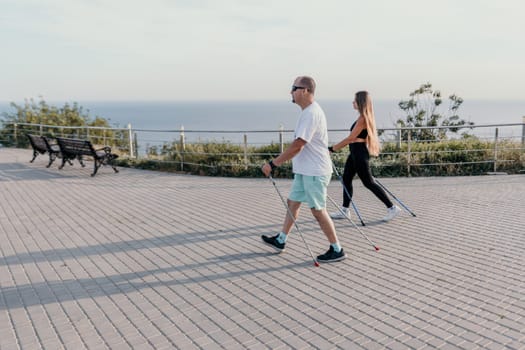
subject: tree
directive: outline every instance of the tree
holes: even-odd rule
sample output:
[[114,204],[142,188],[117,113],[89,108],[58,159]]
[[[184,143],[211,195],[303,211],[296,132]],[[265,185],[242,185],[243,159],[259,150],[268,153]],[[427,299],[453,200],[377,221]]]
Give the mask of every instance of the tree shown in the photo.
[[[0,130],[0,139],[3,144],[23,147],[27,145],[27,141],[25,137],[19,137],[15,138],[15,133],[14,125],[19,124],[16,130],[17,135],[23,135],[26,133],[38,133],[42,131],[47,136],[85,137],[89,137],[94,143],[105,143],[109,140],[113,140],[112,144],[117,144],[121,138],[118,132],[104,128],[110,128],[108,120],[97,116],[95,119],[90,118],[88,111],[84,111],[83,107],[75,102],[73,104],[65,103],[63,107],[59,108],[48,104],[41,98],[38,102],[33,99],[26,99],[23,105],[19,105],[13,102],[9,105],[15,110],[12,112],[2,112],[1,119],[3,126]],[[37,129],[36,125],[43,125],[50,126],[43,129]],[[92,127],[99,127],[102,129],[94,129],[87,131],[87,126]],[[77,128],[58,128],[56,127],[79,127]],[[31,126],[23,124],[36,124]]]
[[[412,140],[425,141],[434,141],[446,139],[448,132],[456,133],[461,129],[457,126],[471,125],[475,124],[460,118],[458,114],[458,110],[463,102],[462,98],[454,94],[449,96],[449,106],[446,114],[440,113],[439,108],[443,102],[440,91],[432,89],[432,83],[421,84],[419,88],[409,94],[410,98],[399,102],[398,107],[405,113],[405,117],[397,120],[397,125],[401,127],[420,127],[449,126],[449,128],[443,129],[418,129],[403,133],[402,138],[407,141],[409,133]],[[466,131],[463,136],[469,136]]]

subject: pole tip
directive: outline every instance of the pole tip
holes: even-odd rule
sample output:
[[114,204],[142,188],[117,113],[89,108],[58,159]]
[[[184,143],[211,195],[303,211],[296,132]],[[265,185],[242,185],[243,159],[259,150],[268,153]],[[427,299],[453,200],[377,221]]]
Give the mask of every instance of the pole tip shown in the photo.
[[318,267],[320,266],[319,262],[315,261],[314,264],[317,268]]
[[381,249],[377,246],[374,246],[375,250],[378,251]]

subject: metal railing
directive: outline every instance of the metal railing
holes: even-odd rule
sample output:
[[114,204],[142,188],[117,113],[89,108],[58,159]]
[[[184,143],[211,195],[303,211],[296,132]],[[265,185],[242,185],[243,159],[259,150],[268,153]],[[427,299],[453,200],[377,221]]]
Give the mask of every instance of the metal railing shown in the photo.
[[[292,141],[294,130],[285,130],[282,126],[277,130],[185,130],[183,126],[178,130],[133,129],[131,125],[126,128],[114,128],[79,126],[59,126],[22,123],[8,124],[4,123],[0,140],[0,144],[28,147],[25,133],[32,133],[44,135],[90,139],[93,143],[112,146],[123,156],[134,159],[177,164],[181,171],[187,166],[207,168],[220,166],[229,167],[245,167],[260,166],[261,158],[268,159],[283,151],[286,145]],[[525,130],[525,116],[522,123],[481,125],[450,127],[389,128],[380,129],[383,151],[379,158],[372,160],[372,166],[377,169],[389,167],[404,167],[402,173],[408,176],[420,172],[417,168],[463,166],[477,164],[489,165],[492,172],[508,168],[507,164],[512,162],[519,172],[524,168]],[[473,137],[462,138],[453,133],[447,140],[437,141],[430,139],[412,139],[413,134],[424,130],[437,131],[452,129],[466,131],[475,136],[474,140],[483,141],[478,148],[459,147],[461,143],[472,143]],[[348,134],[348,129],[330,129],[329,134],[331,142],[337,142]],[[223,150],[219,147],[212,151],[207,151],[195,146],[225,144],[232,146]],[[226,161],[202,162],[195,159],[206,159],[206,156],[223,157]],[[333,156],[339,163],[343,162],[348,152],[344,151]],[[275,145],[274,150],[261,152],[260,148],[265,145]],[[440,143],[441,148],[430,145]],[[475,153],[483,156],[471,157]],[[217,141],[217,136],[223,137]],[[454,145],[448,148],[447,144]]]

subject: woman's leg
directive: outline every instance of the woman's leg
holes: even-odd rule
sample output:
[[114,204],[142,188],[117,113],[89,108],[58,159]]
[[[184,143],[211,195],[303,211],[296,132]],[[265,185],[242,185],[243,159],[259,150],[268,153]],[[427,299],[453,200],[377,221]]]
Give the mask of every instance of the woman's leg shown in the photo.
[[354,162],[352,154],[350,154],[347,159],[345,165],[343,176],[343,182],[344,186],[343,191],[343,207],[349,208],[351,199],[353,195],[353,191],[352,180],[356,173],[356,167],[354,166]]
[[369,189],[379,199],[384,203],[387,208],[392,208],[393,204],[385,192],[374,180],[372,176],[371,171],[369,164],[369,153],[364,144],[364,149],[360,149],[359,152],[356,152],[356,167],[357,173],[365,187]]

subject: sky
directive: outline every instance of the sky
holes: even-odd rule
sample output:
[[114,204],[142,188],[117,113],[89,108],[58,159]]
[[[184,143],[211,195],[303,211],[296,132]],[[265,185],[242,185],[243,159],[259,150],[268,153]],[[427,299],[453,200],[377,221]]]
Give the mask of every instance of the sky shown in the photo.
[[0,0],[0,101],[15,102],[41,97],[48,101],[185,101],[212,100],[278,100],[289,97],[290,86],[297,75],[313,76],[318,86],[316,97],[326,99],[351,99],[356,91],[366,89],[377,99],[402,99],[423,83],[429,82],[446,95],[454,93],[466,99],[500,99],[525,100],[525,20],[525,2],[521,0],[359,0],[147,0]]

